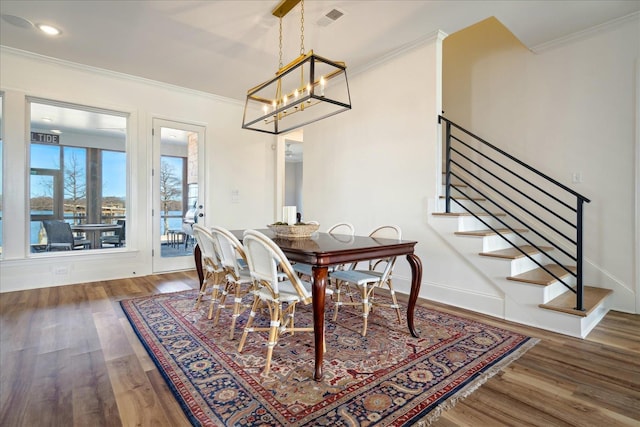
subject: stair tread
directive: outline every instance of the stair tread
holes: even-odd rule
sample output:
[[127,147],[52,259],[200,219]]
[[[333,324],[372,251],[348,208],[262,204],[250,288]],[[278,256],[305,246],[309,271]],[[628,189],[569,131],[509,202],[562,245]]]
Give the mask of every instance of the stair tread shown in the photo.
[[[452,212],[448,213],[444,212],[435,212],[431,214],[433,215],[440,216],[450,216],[454,217],[463,216],[472,216],[472,214],[467,212]],[[484,213],[476,213],[477,216],[490,216],[490,214]],[[503,213],[493,213],[494,216],[505,216],[505,214]]]
[[605,298],[614,291],[609,289],[585,286],[583,292],[583,302],[585,310],[581,311],[575,310],[576,302],[576,297],[574,293],[569,291],[544,304],[539,304],[539,307],[583,317],[588,316],[594,309],[598,307]]
[[[488,252],[483,252],[479,254],[482,256],[495,257],[509,259],[517,259],[526,256],[516,248],[508,248],[506,249],[499,250]],[[541,252],[534,247],[530,245],[524,245],[518,247],[529,255],[533,255]],[[545,251],[550,251],[554,249],[551,247],[545,247],[543,246],[539,248]]]
[[[516,281],[546,286],[551,284],[557,281],[557,279],[542,268],[537,268],[515,276],[506,277],[509,280]],[[561,279],[563,279],[571,275],[562,267],[556,264],[549,264],[544,267]],[[576,267],[572,266],[566,266],[567,269],[575,272]]]
[[[455,232],[456,235],[471,236],[490,236],[500,234],[514,233],[510,229],[504,228],[500,228],[495,230],[498,232],[496,232],[490,229],[482,230],[461,231]],[[520,233],[527,232],[530,230],[524,229],[513,229]]]

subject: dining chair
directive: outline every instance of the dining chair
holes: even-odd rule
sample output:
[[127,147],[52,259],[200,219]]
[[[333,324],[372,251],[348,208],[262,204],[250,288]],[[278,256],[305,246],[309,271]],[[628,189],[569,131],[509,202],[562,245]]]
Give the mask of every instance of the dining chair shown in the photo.
[[[268,332],[267,352],[264,372],[266,376],[270,370],[273,351],[281,334],[303,331],[314,331],[313,325],[305,326],[295,326],[295,311],[298,303],[309,304],[312,300],[311,283],[301,280],[295,273],[289,261],[277,244],[264,234],[254,230],[244,231],[243,243],[251,276],[254,283],[254,299],[249,318],[246,324],[237,351],[242,352],[249,332]],[[261,307],[266,307],[270,316],[268,325],[254,327],[254,321]],[[285,280],[279,280],[279,270],[286,276]],[[331,290],[327,288],[327,294],[332,294]]]
[[[389,307],[395,309],[399,324],[401,320],[400,308],[392,284],[392,272],[396,261],[396,257],[369,260],[367,269],[358,269],[355,264],[348,269],[329,272],[329,279],[335,282],[336,292],[333,321],[337,320],[339,308],[344,305],[360,306],[362,310],[363,323],[362,336],[366,336],[369,313],[374,305]],[[401,239],[401,228],[392,224],[375,228],[369,235],[370,238]],[[390,304],[379,301],[375,294],[375,289],[387,287],[392,302]],[[353,301],[350,285],[356,286],[359,291],[360,301]],[[348,303],[342,300],[341,295],[348,295],[352,298]]]
[[214,237],[210,231],[198,224],[194,224],[193,229],[193,234],[200,249],[202,261],[203,279],[198,296],[196,301],[195,308],[198,308],[203,298],[207,293],[207,288],[211,285],[210,302],[208,315],[208,319],[212,319],[214,307],[218,301],[220,287],[224,282],[226,273],[224,268],[222,267],[218,253],[216,249],[216,242]]
[[[327,233],[334,235],[341,235],[354,236],[355,230],[352,224],[345,222],[342,222],[335,224],[328,229]],[[312,278],[312,268],[310,264],[302,263],[294,263],[293,266],[294,270],[298,275],[307,277]],[[342,269],[344,266],[335,266],[331,268],[331,271],[337,269]]]
[[90,240],[82,238],[75,238],[72,231],[69,223],[61,220],[43,220],[42,223],[47,236],[47,242],[46,251],[64,250],[87,249],[91,248],[91,244]]
[[[237,319],[245,308],[249,308],[250,305],[243,304],[243,297],[249,293],[253,281],[248,269],[242,266],[247,265],[245,252],[242,244],[228,229],[217,226],[211,228],[211,232],[216,241],[219,256],[221,265],[225,272],[226,280],[222,288],[215,314],[214,325],[217,325],[220,317],[221,311],[230,308],[233,310],[232,319],[230,327],[230,339],[233,339]],[[229,295],[233,295],[233,303],[228,305],[227,300]]]
[[125,227],[126,225],[125,220],[117,220],[116,224],[121,226],[114,234],[110,235],[101,236],[100,238],[101,246],[104,246],[105,244],[114,246],[115,247],[120,247],[124,245],[125,239]]

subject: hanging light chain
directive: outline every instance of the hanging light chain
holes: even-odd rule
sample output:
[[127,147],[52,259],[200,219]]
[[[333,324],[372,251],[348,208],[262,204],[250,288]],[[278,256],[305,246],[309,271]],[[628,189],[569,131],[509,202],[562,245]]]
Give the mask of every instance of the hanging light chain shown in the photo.
[[283,62],[282,45],[283,47],[282,40],[282,33],[283,35],[282,26],[282,17],[280,17],[279,20],[279,69],[283,67]]
[[305,54],[304,43],[304,0],[302,0],[301,3],[301,47],[300,54],[303,55]]

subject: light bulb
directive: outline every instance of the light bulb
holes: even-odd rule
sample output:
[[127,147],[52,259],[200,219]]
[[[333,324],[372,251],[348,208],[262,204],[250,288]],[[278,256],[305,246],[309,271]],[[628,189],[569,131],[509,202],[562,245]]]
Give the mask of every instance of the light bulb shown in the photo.
[[37,26],[40,30],[46,34],[51,36],[55,36],[60,35],[61,31],[55,27],[49,25],[43,24],[38,24]]

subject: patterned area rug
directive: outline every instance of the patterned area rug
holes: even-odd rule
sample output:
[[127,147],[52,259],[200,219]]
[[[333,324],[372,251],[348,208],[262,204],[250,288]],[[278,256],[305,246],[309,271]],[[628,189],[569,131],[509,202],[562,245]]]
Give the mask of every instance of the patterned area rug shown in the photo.
[[[229,338],[230,314],[224,310],[216,327],[207,317],[208,300],[195,310],[196,290],[121,301],[121,305],[139,337],[168,383],[192,424],[196,426],[373,426],[429,425],[443,411],[468,394],[535,344],[537,340],[495,327],[417,306],[414,320],[421,338],[411,337],[404,319],[399,325],[392,310],[378,308],[370,315],[367,336],[361,337],[362,320],[355,310],[341,309],[336,323],[330,320],[333,314],[328,308],[326,324],[327,351],[323,363],[324,380],[318,383],[312,379],[314,363],[313,334],[304,332],[281,336],[273,354],[272,368],[268,376],[262,376],[266,351],[266,335],[250,333],[242,353],[236,350],[248,312],[239,319],[234,339]],[[299,305],[295,324],[302,325],[312,321],[311,306]]]

